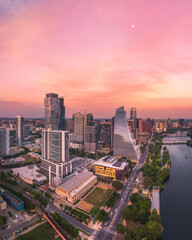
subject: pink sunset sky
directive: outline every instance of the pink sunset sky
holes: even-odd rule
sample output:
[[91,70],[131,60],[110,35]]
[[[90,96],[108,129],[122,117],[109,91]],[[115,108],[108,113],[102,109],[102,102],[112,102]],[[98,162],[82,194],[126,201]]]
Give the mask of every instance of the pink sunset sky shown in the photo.
[[115,109],[123,104],[128,111],[132,107],[136,107],[139,117],[149,117],[157,118],[176,117],[192,118],[192,0],[186,0],[13,0],[0,0],[0,117],[13,117],[20,115],[27,117],[44,117],[44,111],[43,100],[47,92],[54,92],[65,97],[65,101],[67,117],[71,117],[73,112],[82,111],[92,112],[95,117],[110,117],[115,113]]

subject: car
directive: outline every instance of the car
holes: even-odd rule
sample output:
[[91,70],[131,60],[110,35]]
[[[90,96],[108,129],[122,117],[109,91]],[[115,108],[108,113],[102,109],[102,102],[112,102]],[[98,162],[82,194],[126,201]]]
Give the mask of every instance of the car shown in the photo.
[[117,208],[116,208],[114,212],[118,211],[117,210]]

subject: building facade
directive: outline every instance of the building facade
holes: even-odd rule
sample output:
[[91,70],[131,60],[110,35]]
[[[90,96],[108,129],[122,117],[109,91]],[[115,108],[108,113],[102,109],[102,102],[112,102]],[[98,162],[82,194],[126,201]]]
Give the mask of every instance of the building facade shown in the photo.
[[54,130],[43,130],[42,133],[42,157],[45,159],[52,161],[62,162],[66,162],[69,161],[69,135],[68,131]]
[[2,200],[3,199],[12,207],[19,212],[24,209],[24,203],[21,199],[17,197],[13,194],[7,190],[2,190],[1,193]]
[[21,147],[23,144],[23,130],[24,122],[24,118],[20,116],[16,116],[16,140],[17,146]]
[[0,156],[2,156],[2,157],[10,155],[10,133],[9,128],[4,128],[0,127]]
[[116,110],[115,120],[114,127],[114,137],[113,152],[114,156],[121,157],[125,157],[131,160],[138,160],[140,156],[140,152],[139,148],[136,144],[131,135],[128,125],[126,117],[126,113],[123,106]]
[[113,125],[111,121],[102,121],[101,123],[100,121],[99,134],[99,149],[107,148],[112,150],[112,146],[113,138],[112,140],[113,132]]
[[52,93],[47,93],[45,99],[44,98],[45,112],[45,117],[46,129],[55,130],[65,130],[65,112],[64,99],[65,98],[61,97],[59,99],[58,94]]
[[67,131],[57,130],[43,130],[42,133],[42,155],[41,164],[40,168],[42,173],[46,175],[50,172],[51,176],[56,176],[57,178],[61,178],[71,172],[72,172],[72,165],[69,161],[69,136]]
[[129,168],[129,165],[126,160],[124,161],[119,161],[113,156],[109,156],[109,155],[102,158],[94,163],[94,170],[96,175],[102,177],[109,178],[113,178],[114,180],[118,179],[123,180],[125,176],[126,172]]
[[97,149],[99,132],[99,125],[95,124],[91,126],[91,125],[86,126],[85,131],[85,151],[91,153],[96,153]]
[[134,124],[134,127],[132,128],[136,128],[136,124],[137,114],[136,108],[132,107],[134,108],[131,108],[130,113],[130,119],[133,120]]
[[89,190],[92,187],[97,183],[97,177],[91,172],[82,172],[75,176],[74,176],[69,180],[60,185],[56,190],[57,195],[58,195],[65,200],[69,202],[74,203],[81,199],[81,197],[85,195]]

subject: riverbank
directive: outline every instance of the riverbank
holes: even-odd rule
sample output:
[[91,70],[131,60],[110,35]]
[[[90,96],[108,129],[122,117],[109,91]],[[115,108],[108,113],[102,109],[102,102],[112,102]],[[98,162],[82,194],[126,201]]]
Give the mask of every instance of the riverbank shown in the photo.
[[[171,145],[167,146],[171,157],[171,163],[170,176],[168,180],[163,184],[165,190],[161,192],[160,200],[161,202],[161,208],[160,212],[164,231],[162,236],[162,240],[171,240],[190,239],[191,233],[191,228],[190,223],[192,216],[192,211],[191,207],[192,195],[191,187],[192,177],[191,170],[192,172],[192,150],[189,146],[182,144],[184,145]],[[185,157],[186,153],[188,156],[187,160]]]

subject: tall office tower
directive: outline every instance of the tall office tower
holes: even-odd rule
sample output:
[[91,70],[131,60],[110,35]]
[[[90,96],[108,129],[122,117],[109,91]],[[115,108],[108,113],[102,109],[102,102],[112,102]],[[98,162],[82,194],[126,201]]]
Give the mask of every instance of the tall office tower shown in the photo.
[[99,147],[100,149],[105,148],[112,149],[112,142],[113,130],[113,126],[112,121],[102,121],[101,123],[100,121],[99,136]]
[[70,172],[72,172],[72,166],[70,161],[69,160],[69,138],[68,133],[67,131],[57,130],[43,130],[42,133],[42,154],[41,165],[40,167],[42,172],[48,175],[48,173],[58,178],[62,177]]
[[140,152],[139,148],[136,144],[131,135],[128,125],[126,117],[126,113],[123,106],[116,110],[116,112],[114,124],[114,137],[113,154],[118,157],[125,157],[131,160],[138,160],[140,156]]
[[82,114],[79,112],[74,114],[73,115],[73,121],[74,129],[74,133],[73,133],[71,138],[73,142],[80,143],[84,143],[85,128],[86,124],[86,114]]
[[99,125],[97,124],[93,125],[89,125],[85,127],[85,151],[91,153],[96,153],[97,149],[98,142],[99,138],[98,135],[99,137]]
[[20,116],[16,116],[16,142],[19,147],[21,147],[23,144],[23,130],[24,122],[24,118]]
[[28,137],[30,134],[30,126],[29,125],[25,125],[23,128],[23,133],[24,137]]
[[5,156],[10,155],[10,132],[9,128],[6,128],[0,127],[0,156],[4,157]]
[[72,119],[68,119],[66,120],[65,121],[65,126],[67,132],[68,130],[71,134],[73,131],[73,120]]
[[138,128],[138,133],[141,134],[143,133],[143,119],[142,118],[138,118],[136,121],[136,128]]
[[45,115],[46,129],[54,130],[58,130],[59,122],[59,103],[58,94],[52,93],[48,93],[47,95],[46,93],[46,98],[44,99],[45,111]]
[[133,119],[134,121],[134,128],[136,128],[136,123],[137,115],[136,108],[131,108],[130,113],[130,119]]
[[92,125],[94,125],[93,120],[93,116],[90,112],[90,114],[86,114],[87,116],[87,120],[86,124],[87,126]]
[[65,130],[65,112],[64,99],[65,98],[61,97],[59,99],[59,130]]
[[53,161],[60,162],[64,162],[69,161],[69,146],[68,142],[69,140],[68,132],[67,131],[55,130],[43,130],[42,133],[42,157],[48,160]]

